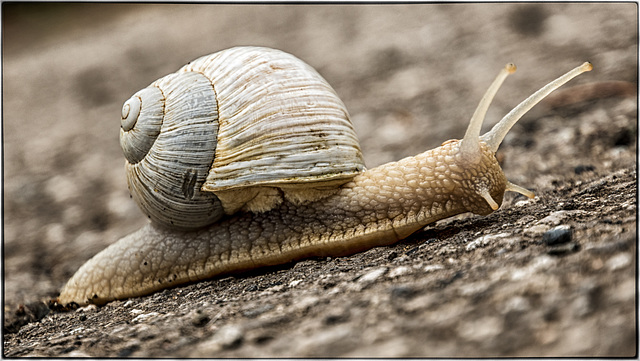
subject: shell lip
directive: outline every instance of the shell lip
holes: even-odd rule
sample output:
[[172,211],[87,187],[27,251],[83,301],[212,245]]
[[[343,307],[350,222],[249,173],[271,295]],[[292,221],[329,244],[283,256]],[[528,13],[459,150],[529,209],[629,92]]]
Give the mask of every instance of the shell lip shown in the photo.
[[270,186],[281,187],[296,187],[305,184],[311,184],[318,183],[313,186],[322,187],[324,182],[326,185],[343,184],[349,182],[355,176],[365,170],[364,167],[361,169],[356,169],[352,172],[315,175],[303,177],[291,177],[260,181],[256,181],[252,179],[243,180],[236,178],[231,180],[225,179],[218,179],[214,182],[207,182],[203,185],[203,189],[211,192],[231,190],[252,187]]

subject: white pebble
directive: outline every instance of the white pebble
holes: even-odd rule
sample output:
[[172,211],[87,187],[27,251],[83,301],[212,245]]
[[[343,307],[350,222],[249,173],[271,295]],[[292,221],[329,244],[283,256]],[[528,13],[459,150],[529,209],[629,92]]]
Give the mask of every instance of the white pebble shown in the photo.
[[632,260],[630,255],[626,253],[622,253],[612,257],[608,260],[606,262],[606,267],[612,271],[613,271],[627,267],[631,262]]
[[531,308],[530,303],[527,299],[521,296],[515,296],[510,298],[505,302],[504,313],[511,312],[509,311],[523,312],[527,311]]
[[518,201],[513,205],[516,207],[523,207],[528,205],[533,201],[535,201],[532,199],[525,199],[527,200],[522,200]]
[[65,357],[74,358],[88,358],[92,357],[92,356],[79,350],[74,350],[64,355]]
[[556,264],[557,262],[557,258],[554,258],[548,255],[542,255],[533,259],[533,260],[530,264],[531,269],[532,273],[542,271],[553,268]]
[[461,322],[457,329],[458,335],[467,340],[479,342],[487,342],[492,338],[497,336],[501,333],[503,328],[502,321],[496,317],[484,317],[474,321]]
[[557,259],[553,258],[548,255],[542,255],[533,259],[527,266],[513,270],[512,270],[510,274],[510,278],[515,281],[529,279],[533,275],[544,272],[545,270],[552,269],[557,263]]
[[290,288],[293,288],[297,286],[301,283],[302,283],[302,280],[294,280],[290,282],[289,285]]
[[405,266],[398,266],[390,271],[388,276],[391,278],[399,277],[399,276],[411,273],[412,271],[413,270],[409,267]]
[[373,282],[379,278],[387,272],[387,268],[385,267],[382,267],[375,269],[365,274],[358,279],[357,282],[362,283],[368,284]]
[[131,322],[134,323],[143,322],[148,320],[149,319],[159,315],[159,313],[155,312],[151,312],[147,314],[141,314],[134,318]]
[[438,264],[433,264],[435,265],[428,265],[423,268],[424,272],[430,272],[440,270],[446,268],[442,265]]
[[486,235],[478,238],[473,241],[469,242],[466,247],[466,251],[470,251],[480,247],[483,247],[491,243],[496,240],[510,236],[510,234],[508,233],[500,233],[494,235],[492,234]]
[[68,332],[70,333],[68,334],[72,335],[76,334],[84,330],[84,327],[79,327],[74,329]]
[[74,311],[78,313],[83,312],[87,313],[89,312],[93,312],[97,311],[97,307],[95,304],[91,304],[77,309]]
[[240,344],[243,339],[243,332],[240,326],[232,325],[225,325],[220,328],[209,340],[205,341],[198,346],[198,349],[205,353],[210,353],[234,347]]
[[295,301],[292,305],[292,309],[296,311],[306,312],[311,308],[318,304],[319,302],[319,298],[314,296],[307,296]]

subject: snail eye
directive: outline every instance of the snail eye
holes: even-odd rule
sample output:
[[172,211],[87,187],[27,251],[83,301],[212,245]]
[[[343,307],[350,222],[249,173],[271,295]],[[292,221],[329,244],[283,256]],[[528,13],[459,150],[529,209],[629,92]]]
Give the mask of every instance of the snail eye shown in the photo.
[[128,131],[132,129],[135,125],[139,116],[141,108],[141,99],[137,96],[133,96],[125,102],[122,109],[121,120],[121,126],[124,131]]

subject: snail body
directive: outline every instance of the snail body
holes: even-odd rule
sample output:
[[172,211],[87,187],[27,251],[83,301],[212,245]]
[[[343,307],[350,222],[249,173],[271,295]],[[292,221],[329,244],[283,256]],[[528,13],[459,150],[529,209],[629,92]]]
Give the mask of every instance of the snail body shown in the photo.
[[[505,191],[515,191],[532,198],[534,193],[508,182],[494,156],[503,138],[518,119],[545,96],[582,72],[592,70],[588,62],[576,68],[541,89],[519,105],[482,137],[479,132],[489,104],[501,84],[516,67],[508,64],[489,88],[473,116],[464,138],[445,142],[442,146],[411,157],[366,170],[357,140],[344,106],[332,89],[316,71],[295,57],[277,50],[253,47],[238,47],[198,59],[134,95],[123,107],[121,137],[132,196],[151,220],[146,226],[114,243],[83,265],[64,287],[58,300],[63,304],[105,303],[109,301],[147,294],[161,289],[226,273],[289,262],[311,256],[343,256],[377,246],[391,244],[440,219],[467,212],[486,215],[499,208]],[[179,140],[185,134],[197,140]],[[156,180],[156,173],[167,177]]]

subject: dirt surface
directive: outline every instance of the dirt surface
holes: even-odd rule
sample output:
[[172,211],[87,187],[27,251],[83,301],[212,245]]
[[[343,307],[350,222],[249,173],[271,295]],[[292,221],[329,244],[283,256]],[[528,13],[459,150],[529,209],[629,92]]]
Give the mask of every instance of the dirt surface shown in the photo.
[[[4,299],[3,356],[176,357],[373,356],[635,356],[637,351],[637,8],[635,4],[519,4],[247,6],[229,5],[3,5]],[[148,296],[65,312],[50,310],[47,304],[81,264],[108,245],[147,222],[128,195],[118,137],[120,106],[131,94],[199,56],[237,45],[264,45],[291,52],[311,64],[332,84],[350,111],[369,167],[415,154],[461,136],[483,92],[505,62],[515,62],[520,70],[506,81],[489,112],[485,131],[527,95],[557,76],[589,59],[596,69],[579,77],[523,118],[505,140],[498,154],[508,179],[537,192],[534,200],[508,193],[501,209],[486,217],[463,215],[435,223],[394,246],[376,248],[350,257],[313,259],[171,289]]]

